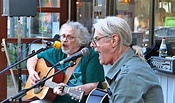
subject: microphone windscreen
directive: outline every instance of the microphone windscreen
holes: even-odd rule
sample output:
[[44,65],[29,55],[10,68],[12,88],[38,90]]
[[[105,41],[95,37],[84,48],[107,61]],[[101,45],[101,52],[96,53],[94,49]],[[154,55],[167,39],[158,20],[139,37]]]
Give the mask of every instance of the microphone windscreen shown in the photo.
[[55,41],[53,47],[56,49],[60,49],[61,47],[61,42],[59,41]]
[[61,35],[57,34],[53,37],[52,42],[59,41],[60,41],[60,36]]

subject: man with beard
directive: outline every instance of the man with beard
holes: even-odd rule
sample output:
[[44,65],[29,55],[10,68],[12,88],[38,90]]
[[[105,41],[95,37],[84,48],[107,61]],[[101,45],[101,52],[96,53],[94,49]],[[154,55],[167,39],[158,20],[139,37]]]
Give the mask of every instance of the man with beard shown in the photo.
[[[102,65],[100,65],[98,58],[98,53],[93,50],[89,45],[92,37],[86,28],[81,24],[77,22],[67,22],[61,26],[60,33],[60,38],[62,45],[61,44],[61,49],[58,49],[52,48],[44,51],[29,59],[28,59],[27,63],[27,67],[31,84],[33,85],[42,79],[39,77],[37,72],[35,71],[35,67],[38,59],[42,58],[46,61],[50,63],[52,65],[54,65],[60,61],[74,54],[82,49],[82,48],[87,47],[89,48],[89,54],[88,56],[84,56],[77,59],[78,63],[69,79],[68,78],[68,82],[63,81],[63,82],[59,84],[59,86],[53,89],[54,94],[58,94],[53,103],[77,103],[79,102],[70,98],[72,97],[67,94],[63,93],[62,88],[62,87],[66,85],[70,87],[80,88],[84,90],[85,90],[85,97],[87,96],[90,91],[97,87],[99,88],[102,87],[100,83],[104,81],[104,73]],[[67,63],[57,66],[58,69],[62,69],[68,65],[70,63]],[[85,103],[86,98],[83,97],[83,99],[80,103]],[[63,72],[67,73],[66,72],[69,68]]]

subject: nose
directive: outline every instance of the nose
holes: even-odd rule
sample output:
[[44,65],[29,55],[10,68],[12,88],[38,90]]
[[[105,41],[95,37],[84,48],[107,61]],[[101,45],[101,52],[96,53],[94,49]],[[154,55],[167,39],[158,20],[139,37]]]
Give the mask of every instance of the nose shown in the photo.
[[90,47],[95,48],[95,46],[91,41],[90,46]]
[[62,38],[61,41],[64,42],[69,40],[66,38]]

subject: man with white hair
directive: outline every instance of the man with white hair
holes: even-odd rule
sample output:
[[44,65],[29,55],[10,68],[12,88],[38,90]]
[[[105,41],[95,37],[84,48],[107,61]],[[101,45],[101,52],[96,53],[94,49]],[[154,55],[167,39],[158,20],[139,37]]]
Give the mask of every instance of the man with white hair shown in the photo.
[[100,64],[106,65],[110,65],[111,66],[106,66],[105,71],[106,76],[105,78],[111,92],[109,96],[109,99],[110,103],[163,103],[163,96],[162,89],[159,83],[159,81],[156,75],[153,70],[150,66],[144,59],[144,57],[142,53],[142,49],[138,46],[131,46],[132,40],[132,36],[130,28],[128,24],[121,18],[112,16],[103,19],[99,19],[97,23],[94,24],[94,28],[95,30],[91,45],[99,55]]

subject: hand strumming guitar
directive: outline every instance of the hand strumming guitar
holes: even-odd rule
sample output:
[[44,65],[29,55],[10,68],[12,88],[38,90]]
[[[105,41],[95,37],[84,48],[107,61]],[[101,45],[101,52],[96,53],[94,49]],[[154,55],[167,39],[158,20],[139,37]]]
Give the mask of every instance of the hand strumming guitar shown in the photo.
[[35,67],[38,59],[35,55],[33,58],[28,58],[30,59],[26,62],[29,62],[26,64],[31,66],[28,66],[29,77],[31,84],[32,85],[33,85],[39,81],[40,81],[40,79],[39,74],[35,71]]

